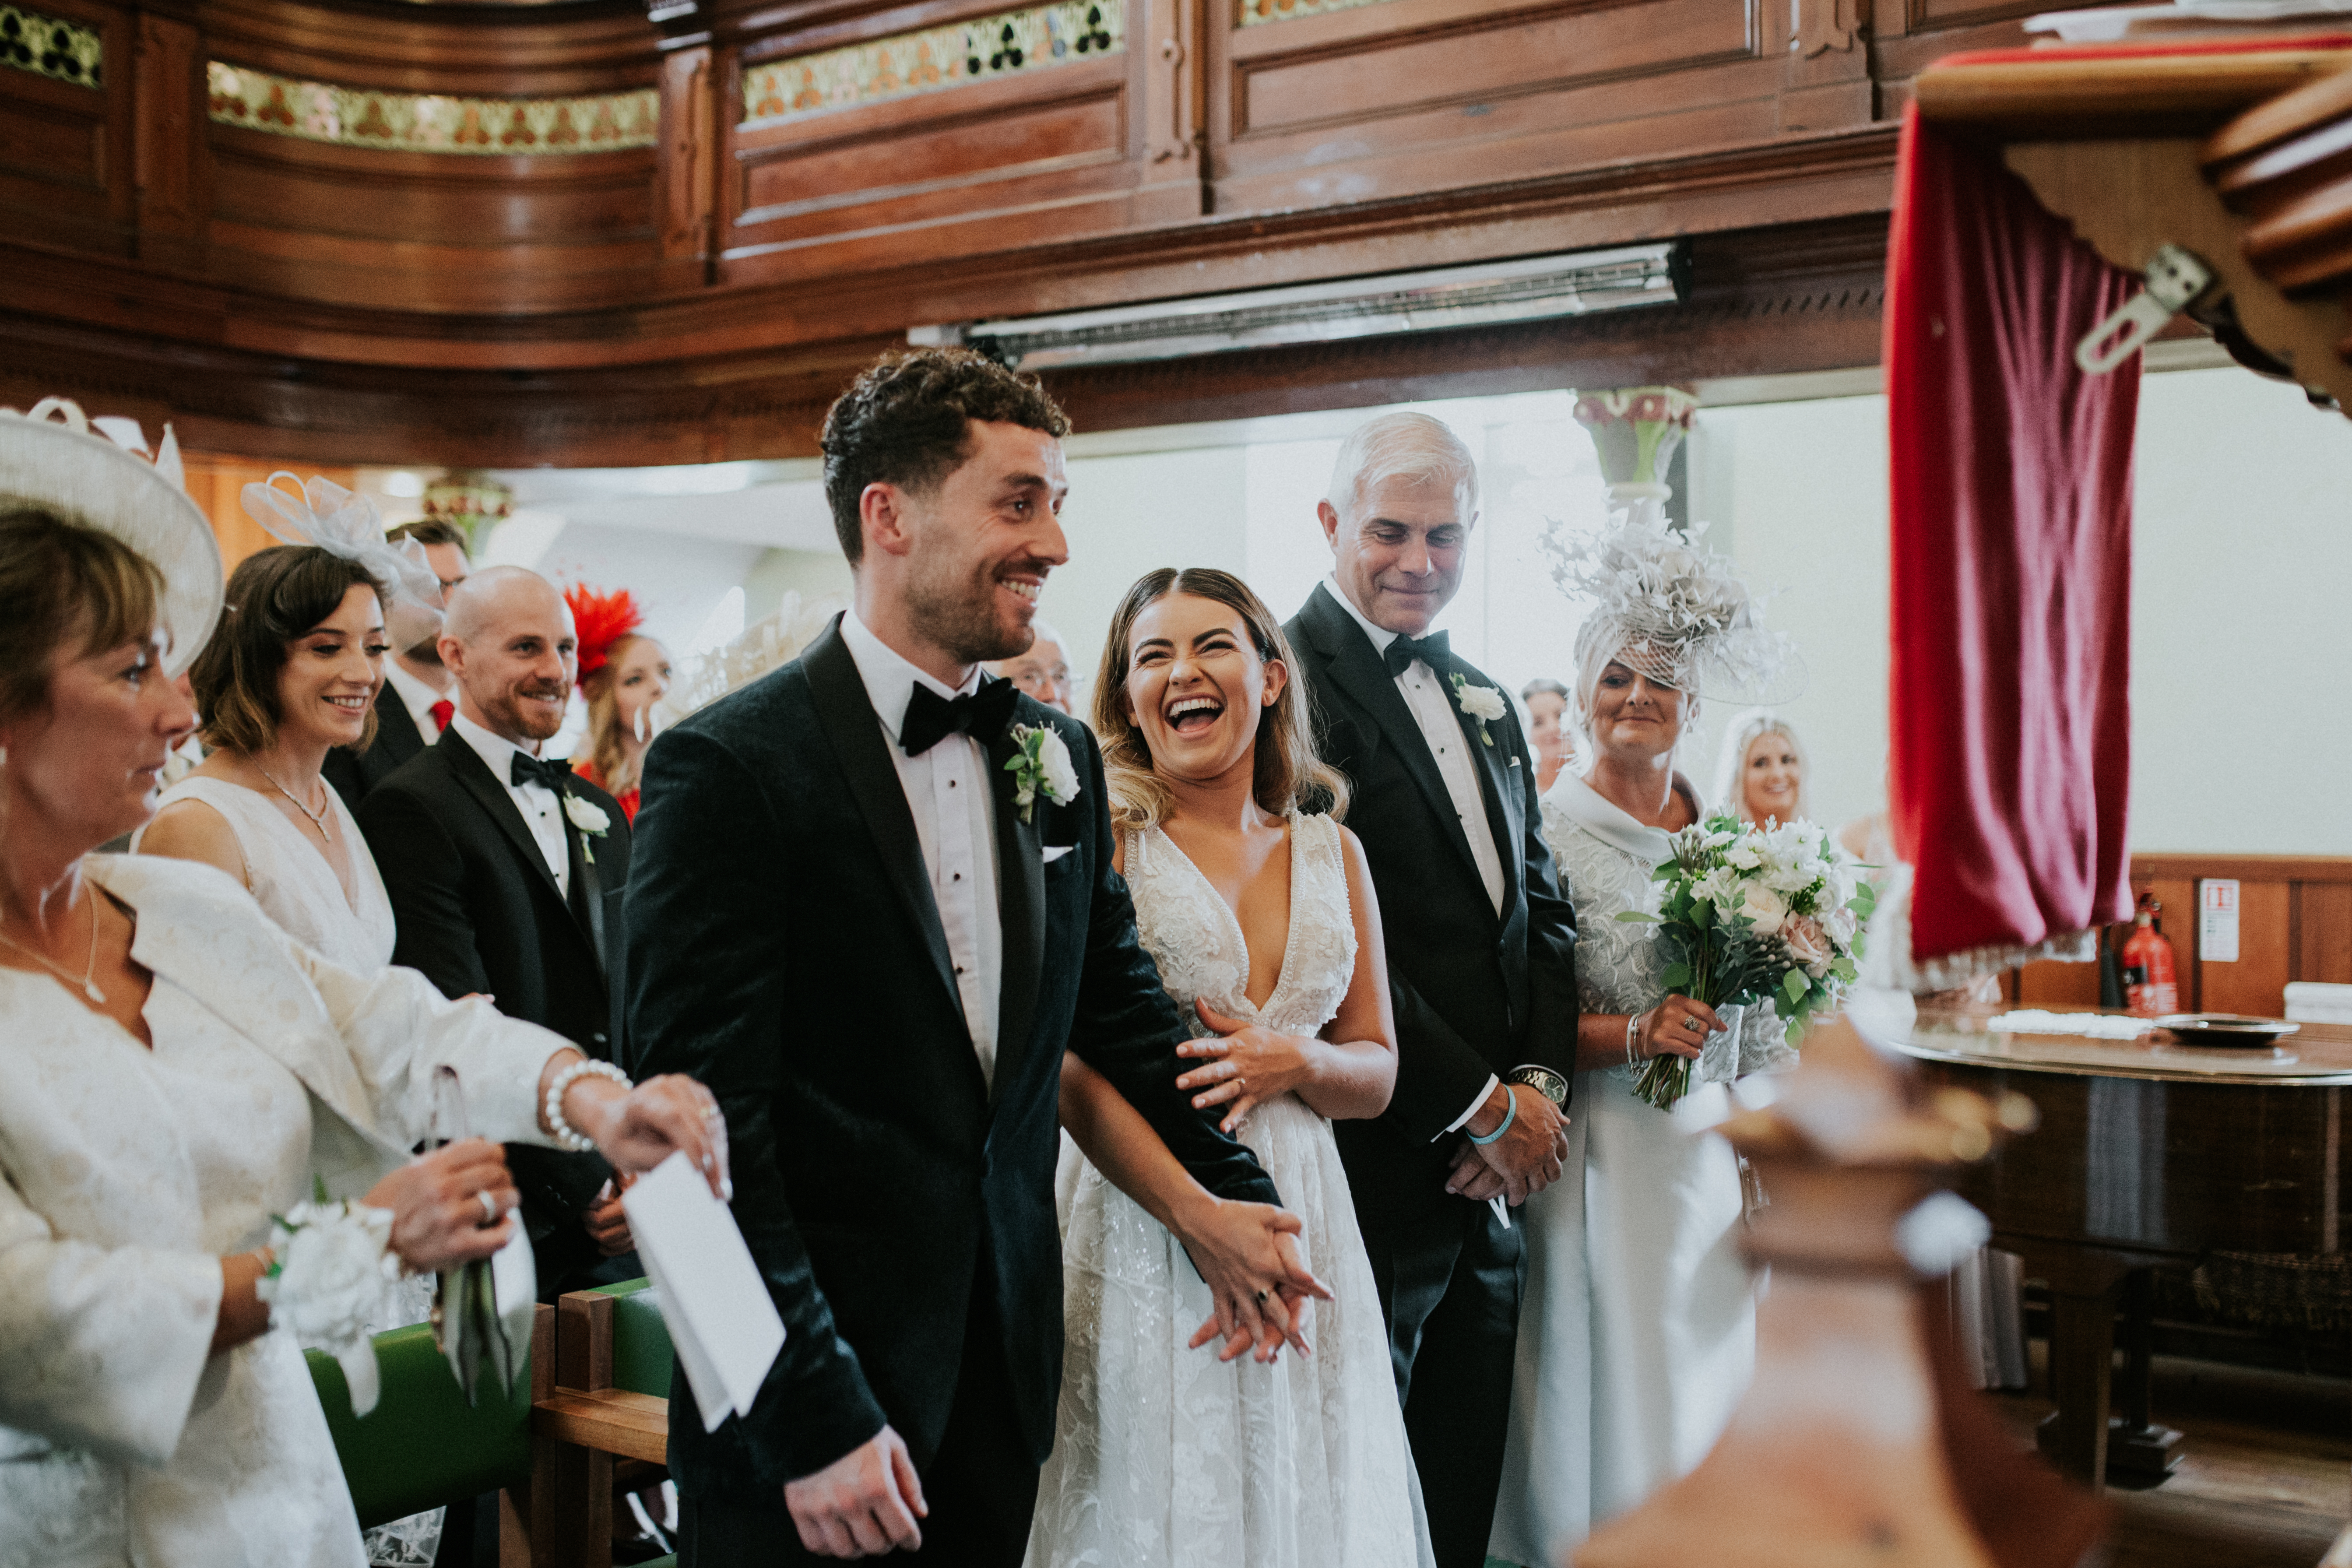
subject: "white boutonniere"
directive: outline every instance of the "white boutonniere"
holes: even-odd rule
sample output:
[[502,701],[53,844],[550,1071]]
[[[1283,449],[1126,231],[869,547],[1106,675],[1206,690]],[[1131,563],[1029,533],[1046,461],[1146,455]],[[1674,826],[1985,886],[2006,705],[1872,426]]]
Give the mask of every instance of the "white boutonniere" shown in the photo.
[[1478,721],[1483,742],[1491,747],[1495,742],[1486,725],[1507,716],[1508,709],[1505,699],[1496,688],[1469,684],[1462,674],[1456,673],[1452,676],[1457,703],[1464,712]]
[[1032,820],[1034,801],[1041,793],[1055,805],[1068,805],[1079,792],[1080,785],[1066,743],[1051,726],[1015,726],[1012,732],[1018,750],[1003,766],[1016,777],[1015,803],[1024,825]]
[[583,798],[566,792],[562,797],[565,813],[569,821],[583,834],[583,851],[584,861],[594,864],[593,847],[586,838],[604,837],[609,830],[610,817],[604,810]]

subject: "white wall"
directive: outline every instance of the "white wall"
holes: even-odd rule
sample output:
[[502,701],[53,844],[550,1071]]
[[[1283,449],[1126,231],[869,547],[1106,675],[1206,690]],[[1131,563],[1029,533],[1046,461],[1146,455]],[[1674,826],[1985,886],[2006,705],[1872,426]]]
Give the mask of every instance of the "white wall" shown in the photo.
[[2137,458],[2133,664],[2133,842],[2141,848],[2352,855],[2352,813],[2346,805],[2352,776],[2352,419],[2311,408],[2298,391],[2233,368],[2152,375],[2144,380]]
[[[2297,390],[2231,368],[2170,372],[2144,377],[2136,454],[2133,633],[2132,844],[2141,851],[2352,854],[2352,815],[2341,806],[2352,771],[2352,420],[2312,409]],[[1702,411],[1694,442],[1695,509],[1730,509],[1736,557],[1755,588],[1780,591],[1768,619],[1795,633],[1811,666],[1811,685],[1787,710],[1816,754],[1817,812],[1833,823],[1872,808],[1884,795],[1877,776],[1885,746],[1887,606],[1885,401],[1873,396]]]

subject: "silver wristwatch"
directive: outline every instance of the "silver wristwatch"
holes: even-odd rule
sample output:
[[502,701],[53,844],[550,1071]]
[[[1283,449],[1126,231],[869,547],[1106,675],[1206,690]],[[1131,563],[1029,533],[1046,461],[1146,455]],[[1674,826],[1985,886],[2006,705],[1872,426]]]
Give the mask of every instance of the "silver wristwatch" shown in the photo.
[[1531,1065],[1519,1068],[1507,1074],[1507,1082],[1533,1088],[1558,1107],[1564,1107],[1570,1093],[1570,1082],[1564,1076],[1548,1068]]

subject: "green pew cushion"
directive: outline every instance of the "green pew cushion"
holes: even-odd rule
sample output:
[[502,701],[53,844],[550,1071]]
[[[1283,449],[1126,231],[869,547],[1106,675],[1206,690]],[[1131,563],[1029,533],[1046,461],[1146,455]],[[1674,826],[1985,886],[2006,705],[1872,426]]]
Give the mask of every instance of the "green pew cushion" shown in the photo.
[[657,1296],[648,1279],[601,1288],[596,1293],[614,1297],[614,1386],[622,1390],[666,1398],[670,1394],[674,1356],[671,1342],[660,1313]]
[[378,1406],[364,1418],[353,1415],[343,1374],[332,1358],[314,1350],[307,1352],[308,1362],[362,1526],[371,1526],[530,1479],[530,1382],[527,1371],[511,1392],[497,1389],[494,1379],[485,1378],[480,1406],[469,1407],[427,1323],[374,1335],[382,1387]]

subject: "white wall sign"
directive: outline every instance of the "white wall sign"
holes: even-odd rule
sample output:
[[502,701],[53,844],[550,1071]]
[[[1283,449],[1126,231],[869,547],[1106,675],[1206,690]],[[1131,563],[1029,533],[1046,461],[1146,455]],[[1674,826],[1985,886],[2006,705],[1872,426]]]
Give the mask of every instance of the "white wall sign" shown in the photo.
[[2240,931],[2240,882],[2235,879],[2207,879],[2200,882],[2200,927],[2198,957],[2204,962],[2236,962],[2239,958]]

